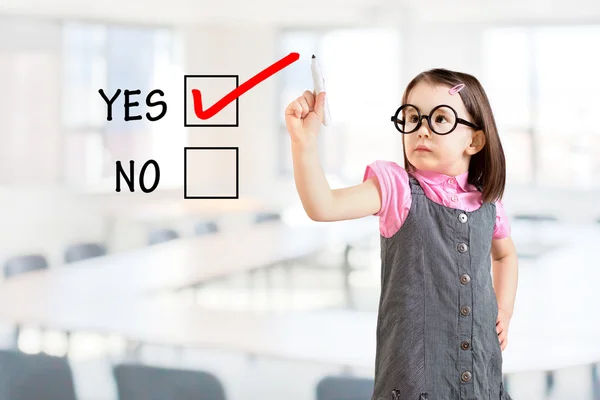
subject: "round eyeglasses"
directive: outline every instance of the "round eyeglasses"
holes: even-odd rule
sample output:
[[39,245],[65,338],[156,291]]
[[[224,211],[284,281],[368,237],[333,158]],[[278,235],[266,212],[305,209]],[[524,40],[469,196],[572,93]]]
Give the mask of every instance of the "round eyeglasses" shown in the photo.
[[415,106],[410,104],[406,104],[401,106],[391,118],[397,130],[404,134],[409,134],[415,132],[421,127],[422,120],[424,117],[427,121],[431,131],[439,135],[445,135],[454,131],[459,123],[478,130],[480,129],[477,125],[458,117],[457,113],[453,108],[448,105],[439,105],[432,109],[429,115],[421,115],[420,110]]

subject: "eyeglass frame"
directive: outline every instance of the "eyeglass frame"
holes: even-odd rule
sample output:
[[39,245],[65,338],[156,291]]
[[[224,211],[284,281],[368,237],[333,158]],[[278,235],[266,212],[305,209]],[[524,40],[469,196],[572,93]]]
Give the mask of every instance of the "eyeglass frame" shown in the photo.
[[[410,104],[404,104],[398,108],[394,115],[391,117],[391,121],[394,122],[394,126],[400,133],[405,134],[410,134],[415,132],[419,130],[422,124],[422,119],[425,118],[431,131],[438,135],[446,135],[454,131],[458,125],[458,124],[462,124],[477,130],[482,129],[477,125],[465,120],[459,117],[455,109],[448,105],[444,104],[439,105],[433,108],[429,114],[430,115],[421,115],[420,109],[414,105]],[[429,116],[433,114],[437,109],[442,107],[448,107],[454,113],[455,117],[455,122],[454,126],[451,130],[446,133],[437,133],[433,128]],[[400,124],[400,120],[398,118],[400,111],[407,106],[411,106],[417,110],[419,116],[417,126],[413,131],[409,132],[403,132],[398,128],[398,124]]]

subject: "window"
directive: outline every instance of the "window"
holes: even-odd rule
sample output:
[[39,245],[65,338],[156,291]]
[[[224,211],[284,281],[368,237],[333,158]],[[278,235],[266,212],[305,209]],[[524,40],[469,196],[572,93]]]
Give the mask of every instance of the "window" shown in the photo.
[[280,117],[280,173],[290,177],[293,169],[290,147],[289,134],[286,129],[283,111],[287,105],[305,91],[314,89],[310,67],[310,59],[313,53],[319,59],[325,77],[332,123],[329,127],[323,126],[320,133],[320,159],[326,174],[334,176],[343,181],[355,182],[362,178],[366,165],[377,159],[384,159],[402,161],[401,138],[391,123],[390,117],[401,103],[400,75],[401,71],[399,56],[401,52],[399,33],[396,29],[345,29],[326,31],[285,31],[281,37],[281,53],[299,52],[301,59],[284,70],[280,76],[280,99],[279,103]]
[[537,83],[536,98],[538,105],[535,121],[537,140],[541,150],[539,157],[540,183],[546,185],[553,185],[587,187],[600,187],[600,153],[598,145],[600,137],[600,126],[595,121],[600,100],[598,93],[600,84],[595,77],[600,69],[600,54],[589,49],[600,47],[600,26],[579,26],[575,27],[539,28],[532,33],[535,47],[535,60],[537,67]]
[[600,44],[600,26],[574,26],[570,27],[499,28],[488,30],[484,39],[485,69],[485,86],[494,110],[507,158],[508,180],[514,183],[534,183],[542,186],[557,187],[600,188],[600,127],[592,122],[600,101],[596,93],[600,84],[591,78],[600,68],[600,55],[588,50]]
[[60,25],[54,21],[24,17],[0,15],[0,66],[0,86],[2,94],[0,98],[0,137],[2,141],[0,148],[0,185],[23,185],[54,184],[59,180],[62,171],[58,164],[61,154],[58,146],[62,138],[60,127],[60,102],[57,98],[60,94],[61,54]]
[[[136,161],[136,175],[147,160],[154,159],[161,165],[161,182],[160,187],[183,184],[182,148],[185,144],[185,131],[176,111],[181,100],[183,73],[180,66],[181,55],[178,51],[178,37],[169,29],[81,23],[66,23],[63,28],[63,96],[63,125],[66,131],[65,176],[67,183],[84,188],[100,187],[114,190],[116,170],[115,163],[119,160],[128,168],[129,160]],[[153,89],[161,89],[166,95],[161,99],[167,102],[167,113],[160,121],[149,122],[145,116],[146,112],[156,116],[160,110],[146,107],[146,97]],[[130,96],[130,102],[138,102],[139,106],[130,108],[130,115],[142,115],[142,120],[125,121],[125,90],[140,90],[141,94]],[[99,93],[101,88],[110,100],[120,88],[121,93],[112,105],[112,120],[107,122],[107,105]],[[153,96],[153,101],[159,100],[159,96]]]

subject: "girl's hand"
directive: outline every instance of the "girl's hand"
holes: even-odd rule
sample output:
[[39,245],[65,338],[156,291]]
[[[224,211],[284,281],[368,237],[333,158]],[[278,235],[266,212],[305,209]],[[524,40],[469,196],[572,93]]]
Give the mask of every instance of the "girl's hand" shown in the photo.
[[508,331],[510,320],[509,314],[504,311],[500,309],[498,311],[498,315],[496,323],[496,329],[502,352],[506,348],[507,344],[507,339]]
[[315,140],[321,128],[324,114],[324,106],[325,92],[322,92],[317,96],[307,90],[300,97],[289,104],[285,111],[286,126],[291,138],[292,142],[300,144],[305,144]]

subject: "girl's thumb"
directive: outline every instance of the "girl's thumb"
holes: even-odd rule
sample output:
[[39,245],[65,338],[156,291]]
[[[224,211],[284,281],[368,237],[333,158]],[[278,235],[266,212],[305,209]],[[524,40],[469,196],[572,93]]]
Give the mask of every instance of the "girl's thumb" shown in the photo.
[[326,92],[320,92],[317,96],[315,110],[315,112],[319,118],[322,123],[324,120],[324,108]]

